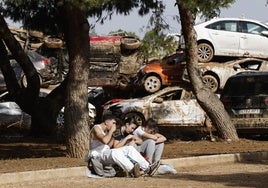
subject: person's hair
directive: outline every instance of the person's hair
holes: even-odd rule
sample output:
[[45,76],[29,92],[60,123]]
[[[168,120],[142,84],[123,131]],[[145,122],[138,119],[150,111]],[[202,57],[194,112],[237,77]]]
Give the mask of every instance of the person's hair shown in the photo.
[[154,119],[150,118],[148,120],[144,122],[143,127],[146,127],[153,130],[154,133],[157,133],[158,131],[158,125],[156,121]]
[[137,127],[138,125],[137,121],[133,118],[128,118],[130,117],[126,118],[125,118],[124,122],[124,126],[126,123],[131,124],[135,124]]
[[113,120],[116,120],[116,117],[114,115],[110,114],[105,114],[102,118],[103,121],[115,119]]

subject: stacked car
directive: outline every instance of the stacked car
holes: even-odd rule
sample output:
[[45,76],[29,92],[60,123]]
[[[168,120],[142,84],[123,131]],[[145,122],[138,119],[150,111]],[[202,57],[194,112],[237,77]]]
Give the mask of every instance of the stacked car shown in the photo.
[[[197,33],[199,72],[205,85],[220,96],[222,101],[234,124],[239,131],[244,130],[250,131],[257,130],[260,134],[260,130],[268,129],[267,118],[267,97],[268,93],[267,89],[268,57],[268,26],[264,23],[254,20],[239,18],[217,18],[197,25],[194,27]],[[138,86],[151,95],[141,98],[125,100],[116,100],[108,102],[104,113],[110,113],[115,114],[121,118],[129,117],[133,117],[141,124],[149,118],[153,118],[157,119],[159,125],[168,126],[188,127],[195,125],[194,127],[206,126],[210,122],[206,115],[196,101],[193,96],[184,98],[187,83],[189,83],[189,79],[185,64],[185,58],[183,53],[176,53],[159,60],[154,60],[143,66],[139,69],[137,83]],[[180,90],[181,93],[177,99],[172,95]],[[181,42],[179,46],[184,46]]]

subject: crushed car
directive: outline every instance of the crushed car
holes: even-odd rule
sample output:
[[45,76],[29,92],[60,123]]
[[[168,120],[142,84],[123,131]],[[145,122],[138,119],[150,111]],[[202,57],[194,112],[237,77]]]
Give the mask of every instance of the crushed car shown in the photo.
[[[198,65],[200,73],[205,84],[207,86],[214,92],[220,92],[224,87],[228,78],[238,73],[243,72],[263,72],[268,71],[268,61],[264,60],[265,59],[251,58],[241,58],[243,59],[239,59],[225,62],[221,63],[218,62],[200,63]],[[189,77],[187,72],[185,68],[183,75],[183,80],[189,82]]]
[[161,60],[154,60],[140,67],[140,68],[138,72],[137,79],[135,82],[138,86],[143,88],[147,93],[152,93],[156,92],[165,86],[177,85],[183,82],[182,77],[183,72],[185,67],[185,57],[184,53],[176,53],[165,57]]
[[90,44],[90,72],[89,77],[88,86],[93,87],[99,87],[111,86],[117,88],[124,89],[132,84],[137,75],[137,71],[144,62],[144,58],[142,54],[139,49],[141,43],[139,39],[135,37],[127,36],[106,36],[89,36]]
[[229,78],[226,84],[220,97],[220,99],[224,105],[224,106],[236,128],[238,132],[247,133],[267,134],[268,132],[268,72],[246,72],[242,73],[239,73]]
[[159,126],[166,126],[189,127],[197,127],[212,126],[207,124],[209,122],[207,118],[206,114],[199,105],[191,91],[178,86],[171,87],[167,87],[155,93],[141,98],[127,99],[114,99],[107,102],[104,106],[104,110],[103,114],[112,114],[121,119],[128,117],[133,118],[137,121],[139,125],[142,125],[147,119],[152,118],[156,120]]
[[[22,111],[18,105],[13,101],[10,98],[8,92],[5,92],[0,95],[0,114],[1,124],[9,126],[15,125],[19,124],[20,125],[24,125],[27,129],[31,124],[31,116],[28,114]],[[89,119],[88,117],[88,122],[90,126],[94,123],[96,115],[96,111],[95,106],[90,103],[88,103],[88,107],[89,111],[88,113]],[[57,127],[61,129],[64,125],[64,106],[59,113],[57,117],[56,122]],[[44,91],[41,91],[39,95],[40,97],[44,97],[48,95],[48,92]]]
[[[54,76],[54,74],[51,68],[51,64],[50,59],[47,58],[34,51],[28,51],[27,54],[30,60],[33,64],[37,71],[39,76],[40,84],[41,87],[48,87],[53,80]],[[15,73],[17,79],[21,85],[22,87],[26,88],[27,86],[27,80],[25,75],[22,69],[15,59],[11,58],[10,61],[10,63]],[[0,69],[0,90],[2,91],[6,91],[6,85],[2,71]]]
[[1,126],[9,127],[14,126],[21,126],[23,125],[27,127],[28,126],[30,126],[31,122],[31,116],[28,114],[22,111],[18,105],[14,102],[9,100],[8,92],[5,92],[0,95],[0,112]]

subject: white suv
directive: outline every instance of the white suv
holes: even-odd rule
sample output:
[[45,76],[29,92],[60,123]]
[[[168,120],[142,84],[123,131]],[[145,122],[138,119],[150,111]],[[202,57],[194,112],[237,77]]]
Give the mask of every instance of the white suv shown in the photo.
[[198,50],[198,54],[199,62],[207,62],[211,61],[214,56],[224,56],[243,57],[247,57],[268,58],[268,25],[259,21],[255,20],[239,18],[216,18],[211,20],[194,26],[197,36]]

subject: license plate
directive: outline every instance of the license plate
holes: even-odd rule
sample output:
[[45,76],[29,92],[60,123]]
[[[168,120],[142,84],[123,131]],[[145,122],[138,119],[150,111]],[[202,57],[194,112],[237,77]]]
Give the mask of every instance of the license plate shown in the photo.
[[239,110],[238,113],[239,114],[260,114],[260,112],[261,114],[260,109],[241,109],[243,110]]

